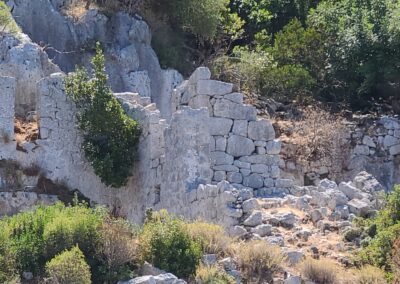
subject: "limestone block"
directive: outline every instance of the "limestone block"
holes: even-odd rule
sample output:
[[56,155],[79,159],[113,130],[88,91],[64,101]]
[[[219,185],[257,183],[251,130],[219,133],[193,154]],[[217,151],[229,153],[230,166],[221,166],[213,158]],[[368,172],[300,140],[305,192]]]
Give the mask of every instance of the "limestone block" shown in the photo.
[[200,95],[223,95],[231,93],[233,89],[233,84],[214,80],[199,80],[197,83],[197,93]]
[[269,172],[269,167],[267,165],[263,164],[255,164],[251,165],[251,170],[253,173],[257,173],[262,174]]
[[198,109],[204,107],[208,108],[210,112],[211,115],[212,111],[212,107],[210,103],[209,98],[207,95],[196,95],[198,96],[194,96],[189,100],[188,104],[191,108]]
[[224,171],[215,171],[214,173],[213,180],[218,182],[226,179],[226,172]]
[[214,106],[214,116],[219,117],[223,117],[235,119],[252,121],[256,120],[256,116],[257,114],[256,108],[246,105],[238,104],[226,99],[220,99],[218,100],[217,100]]
[[229,231],[229,235],[234,238],[239,238],[243,237],[248,233],[246,229],[242,226],[233,226]]
[[276,155],[280,154],[281,148],[281,144],[280,140],[276,139],[275,140],[269,141],[268,140],[266,148],[267,154]]
[[212,135],[216,135],[223,136],[228,134],[231,130],[233,123],[233,122],[231,119],[215,117],[210,117],[209,120],[210,134]]
[[375,143],[371,137],[366,135],[366,136],[363,137],[362,143],[370,147],[375,148],[376,148],[376,144]]
[[255,210],[259,210],[261,207],[257,199],[256,198],[252,198],[243,202],[242,207],[243,213],[249,213]]
[[232,136],[228,138],[227,148],[226,152],[231,155],[235,157],[239,157],[243,156],[250,155],[255,151],[255,147],[253,141],[247,138],[240,136],[236,135],[232,135]]
[[353,199],[347,204],[349,208],[349,211],[357,216],[362,216],[362,217],[366,216],[366,215],[370,209],[370,205],[365,202],[357,199]]
[[216,152],[211,152],[210,156],[211,158],[211,163],[214,165],[232,165],[234,160],[234,158],[233,156],[221,151],[214,151]]
[[275,182],[275,186],[279,188],[289,188],[294,186],[294,184],[293,180],[289,179],[277,179]]
[[241,173],[237,172],[228,172],[227,175],[227,180],[232,183],[238,183],[238,184],[242,183],[243,179],[243,177]]
[[400,145],[396,145],[391,147],[390,147],[389,151],[390,155],[395,156],[395,155],[399,155],[400,153]]
[[260,175],[255,173],[243,178],[243,185],[252,188],[259,188],[263,187],[264,181],[263,177]]
[[271,122],[270,121],[265,119],[261,119],[261,120],[249,122],[248,131],[248,136],[249,138],[254,140],[269,141],[275,139],[275,132]]
[[362,198],[361,191],[357,188],[352,185],[351,182],[345,183],[347,182],[341,182],[338,187],[338,189],[346,195],[350,200],[356,198]]
[[244,220],[243,225],[250,227],[255,227],[262,224],[262,212],[258,211],[254,211],[249,217]]
[[355,155],[369,155],[369,147],[365,145],[357,145],[354,149],[353,151]]
[[251,229],[251,233],[259,235],[261,237],[270,236],[272,233],[272,226],[269,224],[263,224]]
[[239,172],[239,168],[237,166],[231,165],[219,165],[217,166],[213,166],[213,170],[218,171],[235,172]]
[[266,148],[262,147],[256,147],[256,153],[259,155],[265,155],[267,153]]
[[278,165],[279,163],[279,156],[275,155],[253,155],[249,156],[243,156],[239,158],[240,163],[241,162],[245,162],[253,164],[264,164],[272,166],[273,165]]
[[196,84],[198,81],[203,80],[209,80],[211,77],[211,71],[206,67],[199,67],[193,72],[189,79],[189,84]]
[[386,135],[383,141],[383,146],[386,148],[388,148],[395,145],[400,144],[400,143],[399,139],[396,138],[392,136],[388,135]]
[[247,133],[248,121],[246,120],[235,120],[233,126],[232,132],[233,134],[242,136],[247,137]]
[[233,93],[225,95],[224,94],[223,98],[239,104],[243,104],[243,99],[244,97],[242,93]]
[[250,169],[251,167],[251,163],[244,162],[238,161],[240,160],[235,160],[234,163],[234,165],[242,169]]

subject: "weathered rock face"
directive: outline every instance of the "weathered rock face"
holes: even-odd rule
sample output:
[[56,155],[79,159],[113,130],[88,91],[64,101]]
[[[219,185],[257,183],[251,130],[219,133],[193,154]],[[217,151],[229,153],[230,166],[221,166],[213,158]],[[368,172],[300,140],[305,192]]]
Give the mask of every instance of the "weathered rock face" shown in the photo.
[[[94,46],[96,42],[102,43],[106,59],[107,70],[112,88],[116,92],[123,92],[127,91],[138,93],[144,97],[151,97],[153,102],[155,102],[163,117],[169,119],[172,114],[170,110],[170,97],[173,89],[182,81],[182,76],[175,70],[162,70],[159,64],[157,56],[151,47],[151,31],[145,22],[132,17],[125,13],[118,13],[108,17],[94,9],[86,11],[78,20],[66,15],[66,10],[73,1],[57,0],[27,0],[25,1],[9,1],[8,4],[13,7],[13,15],[24,32],[35,42],[43,46],[49,57],[55,63],[65,72],[72,72],[76,65],[90,67],[90,60],[94,53]],[[46,67],[36,72],[39,61],[30,63],[29,68],[32,69],[31,81],[36,81],[56,71],[43,74]],[[27,106],[34,109],[33,100],[33,96],[28,92],[25,96]],[[19,55],[14,58],[25,60],[23,56]],[[24,54],[31,56],[25,49]],[[23,47],[29,50],[29,44]],[[32,91],[35,86],[30,86]],[[29,52],[35,52],[35,48]]]
[[[36,90],[36,83],[41,79],[55,72],[59,71],[58,67],[50,62],[45,52],[42,51],[37,45],[33,43],[24,35],[20,34],[18,38],[6,35],[1,37],[0,42],[0,76],[8,76],[16,79],[15,86],[15,94],[12,98],[15,102],[15,112],[16,114],[24,117],[27,112],[30,111],[35,110],[38,98],[38,94]],[[14,107],[10,110],[2,110],[0,116],[8,113],[9,111],[14,112]],[[9,106],[8,102],[2,106]],[[6,99],[4,96],[2,99]]]

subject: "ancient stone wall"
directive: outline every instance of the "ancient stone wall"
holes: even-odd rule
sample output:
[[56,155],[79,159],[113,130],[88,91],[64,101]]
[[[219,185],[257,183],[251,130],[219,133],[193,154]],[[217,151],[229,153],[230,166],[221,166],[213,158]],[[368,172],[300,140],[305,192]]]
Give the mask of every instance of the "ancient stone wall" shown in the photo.
[[277,188],[289,188],[292,184],[290,180],[280,178],[280,172],[279,168],[280,160],[279,154],[281,147],[280,141],[275,139],[275,132],[271,122],[266,119],[257,119],[257,111],[255,107],[243,104],[243,94],[233,92],[233,84],[210,80],[211,74],[207,68],[198,68],[189,79],[179,86],[174,94],[174,104],[177,109],[187,106],[195,109],[200,108],[207,108],[209,116],[207,123],[209,127],[211,167],[213,171],[212,182],[217,183],[225,179],[238,188],[250,188],[255,189],[255,194],[260,196],[269,195]]
[[330,178],[339,182],[345,180],[352,180],[360,171],[366,171],[376,177],[383,186],[389,191],[394,185],[400,183],[399,172],[400,174],[400,119],[391,117],[383,117],[379,118],[367,116],[361,116],[345,122],[345,133],[338,159],[331,159],[310,161],[307,165],[296,163],[292,153],[296,145],[284,143],[282,153],[284,161],[281,168],[283,176],[296,180],[296,184],[313,184],[324,178]]

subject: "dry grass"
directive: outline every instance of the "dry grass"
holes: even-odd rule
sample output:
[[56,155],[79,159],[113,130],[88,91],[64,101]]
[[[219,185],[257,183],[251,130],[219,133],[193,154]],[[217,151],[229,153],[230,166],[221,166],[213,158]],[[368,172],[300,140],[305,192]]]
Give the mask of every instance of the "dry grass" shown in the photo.
[[34,141],[38,139],[39,133],[39,128],[38,123],[37,121],[27,122],[23,119],[16,117],[14,120],[14,126],[15,138],[18,144],[19,143],[26,141]]
[[197,268],[196,272],[195,283],[198,284],[235,284],[236,282],[234,278],[226,273],[226,272],[219,268],[214,266],[210,267],[209,267],[201,265]]
[[337,277],[340,273],[340,268],[334,261],[326,259],[317,260],[309,258],[304,261],[304,262],[300,264],[300,270],[303,277],[314,282],[318,284],[334,284],[338,281]]
[[268,244],[265,240],[253,240],[248,242],[244,242],[237,245],[234,250],[238,266],[243,276],[247,281],[249,283],[261,283],[261,281],[266,281],[267,283],[271,283],[274,274],[281,268],[284,258],[279,247]]
[[340,173],[342,168],[346,161],[349,150],[345,138],[347,130],[343,117],[339,115],[332,114],[324,110],[317,107],[310,107],[303,110],[301,118],[289,121],[276,121],[275,125],[277,126],[282,135],[280,138],[284,143],[293,145],[295,147],[286,147],[286,160],[292,160],[298,165],[307,166],[311,162],[318,161],[320,165],[325,165],[331,168],[331,172],[336,173]]
[[355,278],[353,283],[356,284],[386,284],[388,283],[385,278],[385,273],[384,275],[383,271],[378,268],[371,266],[364,266],[359,270],[355,271]]
[[119,267],[132,263],[136,260],[138,245],[136,238],[136,236],[133,232],[131,227],[126,223],[119,220],[110,219],[105,222],[102,226],[101,231],[102,240],[99,254],[100,253],[103,257],[110,271],[117,271]]
[[220,226],[200,221],[195,221],[197,222],[187,224],[188,233],[194,240],[199,241],[202,245],[204,253],[209,254],[216,254],[222,256],[228,254],[228,250],[232,242],[232,239],[226,235],[224,229]]

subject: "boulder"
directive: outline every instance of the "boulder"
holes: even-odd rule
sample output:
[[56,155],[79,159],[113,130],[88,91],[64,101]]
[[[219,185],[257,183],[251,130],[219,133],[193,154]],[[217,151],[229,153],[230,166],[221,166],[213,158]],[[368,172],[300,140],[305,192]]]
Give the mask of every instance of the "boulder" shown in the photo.
[[259,235],[261,237],[270,236],[272,232],[272,226],[268,224],[263,224],[251,229],[251,233]]
[[258,211],[254,211],[243,223],[244,226],[253,227],[255,227],[262,224],[263,219],[262,214],[262,212]]
[[350,201],[349,201],[347,205],[348,205],[350,213],[352,213],[356,215],[357,216],[366,216],[368,212],[371,208],[369,204],[365,202],[358,199],[354,199]]

